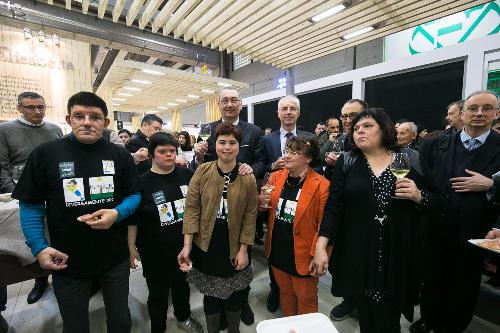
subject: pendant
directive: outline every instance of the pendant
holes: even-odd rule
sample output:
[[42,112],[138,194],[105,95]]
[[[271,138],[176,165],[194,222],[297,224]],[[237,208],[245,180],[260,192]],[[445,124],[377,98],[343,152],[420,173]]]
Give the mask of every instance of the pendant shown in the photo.
[[377,215],[373,218],[376,220],[382,225],[383,225],[385,220],[387,217],[387,215],[383,215],[382,217],[378,217],[378,215]]

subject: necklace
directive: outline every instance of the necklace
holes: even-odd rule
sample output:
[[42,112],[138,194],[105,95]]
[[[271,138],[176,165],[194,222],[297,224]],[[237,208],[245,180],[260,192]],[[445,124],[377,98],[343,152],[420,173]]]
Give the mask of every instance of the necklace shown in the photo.
[[[289,176],[286,180],[286,182],[290,188],[294,189],[295,188],[296,188],[302,183],[303,179],[299,178],[298,179],[298,180],[297,184],[294,185],[289,182]],[[297,178],[293,178],[296,179],[297,179]]]

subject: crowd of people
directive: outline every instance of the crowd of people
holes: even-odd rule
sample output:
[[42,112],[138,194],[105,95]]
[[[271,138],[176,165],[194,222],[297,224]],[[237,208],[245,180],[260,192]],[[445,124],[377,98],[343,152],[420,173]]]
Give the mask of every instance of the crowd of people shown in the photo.
[[[500,242],[500,223],[498,219],[500,157],[499,110],[499,97],[491,91],[479,91],[448,106],[449,129],[429,133],[407,118],[394,121],[381,109],[371,109],[363,99],[347,100],[340,111],[340,120],[332,117],[317,125],[312,134],[297,128],[301,101],[295,96],[282,97],[277,106],[280,130],[262,129],[239,118],[242,104],[238,89],[225,87],[219,93],[220,120],[208,124],[211,133],[207,140],[195,139],[187,131],[173,135],[162,130],[163,120],[154,114],[146,115],[136,133],[106,130],[109,124],[107,104],[95,94],[81,91],[68,99],[66,121],[73,131],[64,137],[58,127],[44,121],[45,101],[39,94],[26,92],[18,96],[19,119],[0,124],[1,167],[0,190],[19,200],[21,226],[28,245],[41,267],[52,274],[52,283],[66,333],[89,333],[88,303],[93,291],[102,288],[108,333],[131,332],[131,320],[128,301],[130,271],[140,259],[148,290],[147,307],[153,333],[165,332],[170,294],[178,327],[187,332],[205,332],[202,324],[190,314],[190,285],[202,294],[207,332],[239,332],[240,322],[250,326],[256,319],[248,301],[252,279],[252,246],[262,243],[268,261],[270,285],[266,309],[288,316],[318,312],[318,279],[329,271],[332,277],[331,293],[344,300],[330,311],[331,319],[338,322],[357,310],[361,332],[400,333],[400,315],[413,322],[410,332],[462,333],[472,319],[481,280],[483,261],[489,252],[473,246],[467,240],[487,238]],[[47,276],[37,279],[28,302],[38,301],[47,284]],[[0,288],[0,311],[5,309],[6,287]],[[422,317],[414,322],[413,309],[419,303]],[[7,324],[3,318],[0,332],[7,332]],[[405,165],[396,167],[399,157]],[[44,236],[47,225],[50,241]]]

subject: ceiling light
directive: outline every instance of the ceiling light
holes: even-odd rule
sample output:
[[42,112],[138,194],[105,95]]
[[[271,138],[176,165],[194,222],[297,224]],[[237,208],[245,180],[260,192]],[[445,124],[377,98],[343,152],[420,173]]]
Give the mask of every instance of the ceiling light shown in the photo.
[[141,91],[141,90],[140,88],[132,87],[123,87],[122,89],[133,91]]
[[122,104],[116,103],[112,103],[113,106],[119,106]]
[[341,38],[345,40],[353,38],[361,35],[371,31],[375,29],[374,28],[373,26],[370,26],[356,31],[343,36]]
[[32,32],[30,28],[26,27],[24,29],[24,38],[27,39],[31,39],[32,37]]
[[184,103],[188,101],[187,100],[181,99],[176,99],[176,101]]
[[166,75],[163,73],[158,71],[143,69],[142,71],[145,73],[149,74],[158,75]]
[[157,113],[160,111],[155,110],[151,110],[146,113]]
[[159,106],[158,109],[168,110],[170,108],[166,107],[163,107]]
[[339,4],[319,14],[312,17],[311,20],[315,23],[325,19],[334,15],[345,9],[347,7],[343,4]]
[[230,84],[221,82],[217,82],[217,85],[224,87],[228,87],[232,85]]
[[195,98],[193,99],[200,98],[200,96],[190,94],[186,95],[190,98]]
[[126,99],[124,98],[119,98],[116,97],[112,98],[113,100],[120,101],[126,101]]
[[179,105],[176,103],[167,103],[167,105],[175,106]]
[[136,83],[147,84],[152,84],[152,82],[143,80],[133,79],[131,81]]
[[38,33],[38,38],[39,42],[44,42],[45,40],[45,35],[44,31],[40,30]]
[[215,92],[212,90],[204,89],[200,90],[205,93],[211,94]]
[[59,46],[60,44],[59,38],[57,34],[54,33],[52,36],[52,40],[54,44],[55,45]]
[[134,95],[127,93],[119,93],[116,95],[120,96],[124,96],[131,97]]

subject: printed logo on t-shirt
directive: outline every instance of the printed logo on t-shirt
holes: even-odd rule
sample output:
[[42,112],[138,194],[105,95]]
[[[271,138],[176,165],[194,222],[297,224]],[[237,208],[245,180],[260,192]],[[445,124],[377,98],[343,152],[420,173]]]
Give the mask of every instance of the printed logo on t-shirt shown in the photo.
[[59,169],[60,177],[61,179],[71,177],[75,177],[75,173],[74,162],[60,162],[59,165]]
[[114,184],[112,176],[102,176],[98,177],[93,177],[89,178],[90,196],[91,200],[95,200],[100,199],[109,198],[113,197],[114,191]]
[[114,161],[110,160],[102,160],[103,168],[103,173],[105,174],[114,175],[115,173]]
[[295,200],[296,201],[298,202],[301,192],[301,189],[299,189]]
[[166,202],[165,196],[163,191],[159,191],[152,193],[153,200],[156,205],[159,205]]
[[186,185],[182,185],[181,184],[180,189],[182,193],[184,198],[187,196],[188,190],[188,186]]
[[295,215],[296,215],[297,202],[292,200],[287,200],[285,204],[285,207],[284,212],[282,218],[285,222],[292,223],[293,223]]
[[159,205],[157,205],[157,207],[159,214],[161,225],[166,225],[174,223],[174,216],[171,203],[170,202],[166,202]]
[[276,208],[275,214],[275,218],[278,218],[280,215],[281,209],[282,211],[283,199],[281,198],[280,197]]
[[175,201],[174,202],[174,206],[177,214],[177,218],[179,219],[183,219],[185,206],[185,199],[183,198]]
[[66,203],[75,202],[85,201],[84,189],[83,178],[71,178],[62,180],[63,184],[64,196]]

